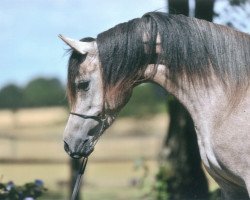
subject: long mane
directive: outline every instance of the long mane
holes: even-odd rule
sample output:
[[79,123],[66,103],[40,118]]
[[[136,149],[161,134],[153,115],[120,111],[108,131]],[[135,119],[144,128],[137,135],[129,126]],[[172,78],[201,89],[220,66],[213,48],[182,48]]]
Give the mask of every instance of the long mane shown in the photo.
[[[171,81],[177,84],[181,77],[187,78],[191,85],[195,85],[202,84],[207,85],[211,84],[210,78],[211,74],[215,75],[228,92],[230,96],[236,102],[249,86],[250,78],[250,36],[246,34],[224,26],[218,25],[202,20],[186,17],[182,15],[173,15],[157,12],[151,12],[146,14],[141,18],[137,18],[127,22],[118,25],[98,35],[97,40],[100,61],[103,72],[103,76],[105,89],[114,88],[121,91],[134,85],[144,81],[142,78],[148,64],[164,64],[169,68],[168,77]],[[86,56],[78,54],[76,51],[72,51],[68,67],[68,96],[72,105],[75,99],[75,90],[74,81],[79,72],[79,64],[84,61]],[[156,54],[157,35],[159,35],[161,40],[161,54]],[[81,41],[93,41],[93,38],[85,38]]]
[[[182,15],[173,15],[157,12],[151,12],[146,14],[141,18],[137,18],[127,22],[118,25],[98,35],[97,40],[99,56],[103,70],[104,82],[107,87],[113,87],[119,84],[129,88],[129,84],[133,84],[141,81],[142,75],[148,64],[165,64],[169,70],[169,77],[174,83],[179,78],[185,75],[191,84],[209,84],[210,76],[212,72],[225,87],[229,88],[232,94],[237,91],[241,91],[249,87],[250,66],[250,36],[248,35],[224,26],[218,25],[202,20],[186,17]],[[161,39],[161,47],[162,49],[160,54],[156,54],[156,40],[158,33]],[[147,40],[145,44],[145,37]]]

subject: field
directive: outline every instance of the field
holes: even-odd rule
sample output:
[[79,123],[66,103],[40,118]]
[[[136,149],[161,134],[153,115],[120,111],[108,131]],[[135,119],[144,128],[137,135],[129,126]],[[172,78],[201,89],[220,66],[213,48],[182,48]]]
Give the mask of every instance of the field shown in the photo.
[[[167,115],[161,114],[151,118],[139,119],[127,118],[117,119],[116,123],[108,130],[98,143],[94,152],[91,156],[88,164],[85,179],[84,196],[88,199],[120,199],[136,199],[145,194],[145,188],[149,188],[152,181],[157,170],[157,158],[168,123]],[[63,150],[62,138],[62,134],[68,115],[68,111],[59,107],[53,108],[27,109],[14,112],[7,110],[0,111],[0,161],[0,181],[5,182],[12,180],[17,184],[21,184],[32,181],[35,179],[42,179],[49,190],[49,192],[56,195],[53,199],[67,199],[70,173],[69,162],[69,158]],[[149,175],[146,179],[146,187],[135,187],[133,183],[141,179],[144,173],[143,168],[135,169],[139,162],[149,168]]]
[[[81,189],[85,199],[94,200],[131,199],[149,199],[144,196],[150,193],[155,175],[157,171],[157,158],[167,129],[168,121],[168,116],[165,114],[160,114],[149,118],[118,118],[112,127],[102,136],[89,160],[84,180],[84,187]],[[32,181],[35,179],[42,179],[49,190],[48,195],[42,199],[68,199],[69,193],[70,168],[69,166],[70,160],[63,149],[62,135],[68,115],[68,111],[63,108],[57,107],[52,108],[30,109],[20,110],[14,113],[8,110],[0,110],[0,182],[7,182],[12,180],[17,184],[21,184]],[[145,165],[148,170],[148,174],[143,185],[137,184],[142,178],[145,171]],[[215,187],[212,180],[212,189]]]

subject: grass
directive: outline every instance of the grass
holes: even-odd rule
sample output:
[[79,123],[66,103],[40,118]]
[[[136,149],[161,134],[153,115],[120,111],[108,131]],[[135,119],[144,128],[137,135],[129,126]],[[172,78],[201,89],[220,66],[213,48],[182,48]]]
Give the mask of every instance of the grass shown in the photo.
[[[68,188],[70,175],[69,159],[63,149],[62,138],[62,134],[68,115],[68,111],[63,108],[57,107],[53,108],[25,109],[20,110],[15,113],[7,110],[0,111],[0,159],[4,158],[27,159],[53,159],[63,161],[62,163],[58,164],[0,164],[0,181],[5,182],[12,180],[17,184],[21,184],[32,181],[35,179],[42,179],[49,190],[48,195],[43,199],[67,199],[69,192]],[[88,199],[118,199],[136,199],[143,192],[131,185],[131,181],[140,179],[142,172],[134,169],[134,163],[139,157],[156,158],[161,146],[161,141],[164,136],[168,119],[166,115],[157,115],[152,118],[136,119],[124,118],[120,119],[103,135],[90,159],[88,164],[85,179],[84,196]],[[151,183],[158,165],[156,161],[150,161],[148,165],[150,169],[150,181]],[[126,161],[121,160],[126,159]],[[102,162],[97,161],[102,160]]]

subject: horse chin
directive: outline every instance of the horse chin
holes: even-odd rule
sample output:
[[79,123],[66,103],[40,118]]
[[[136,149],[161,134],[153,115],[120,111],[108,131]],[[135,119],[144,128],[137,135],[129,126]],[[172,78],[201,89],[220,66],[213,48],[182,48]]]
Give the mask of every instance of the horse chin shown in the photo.
[[89,156],[94,150],[94,147],[97,142],[99,139],[103,134],[108,127],[115,121],[116,115],[114,114],[110,115],[108,115],[104,124],[102,127],[98,127],[97,129],[93,129],[92,132],[96,134],[89,133],[93,135],[93,136],[90,137],[89,141],[88,141],[84,144],[82,144],[77,147],[76,146],[77,151],[72,153],[72,152],[69,151],[67,147],[65,150],[73,159],[80,159],[84,157],[85,158]]
[[85,158],[89,156],[94,150],[94,146],[89,146],[91,147],[87,147],[86,150],[85,148],[82,154],[82,157],[86,157]]
[[82,157],[88,157],[94,150],[94,143],[92,142],[90,142],[85,145],[84,146],[81,151],[80,154]]
[[80,159],[84,157],[85,158],[89,156],[94,150],[94,145],[90,143],[86,143],[88,144],[84,145],[80,151],[76,153],[69,153],[70,156],[74,159]]

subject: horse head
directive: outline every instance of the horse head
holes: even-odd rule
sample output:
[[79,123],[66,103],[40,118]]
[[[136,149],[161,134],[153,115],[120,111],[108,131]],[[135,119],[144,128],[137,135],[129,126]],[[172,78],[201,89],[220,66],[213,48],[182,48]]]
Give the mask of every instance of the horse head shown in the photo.
[[63,138],[65,151],[72,157],[75,158],[87,157],[92,152],[97,141],[104,131],[111,125],[120,109],[129,99],[132,89],[125,92],[116,92],[118,91],[105,86],[101,65],[99,60],[97,44],[94,39],[84,39],[81,41],[74,40],[60,35],[58,36],[68,45],[72,48],[72,54],[69,60],[68,75],[68,98],[71,105],[71,110],[65,130]]

